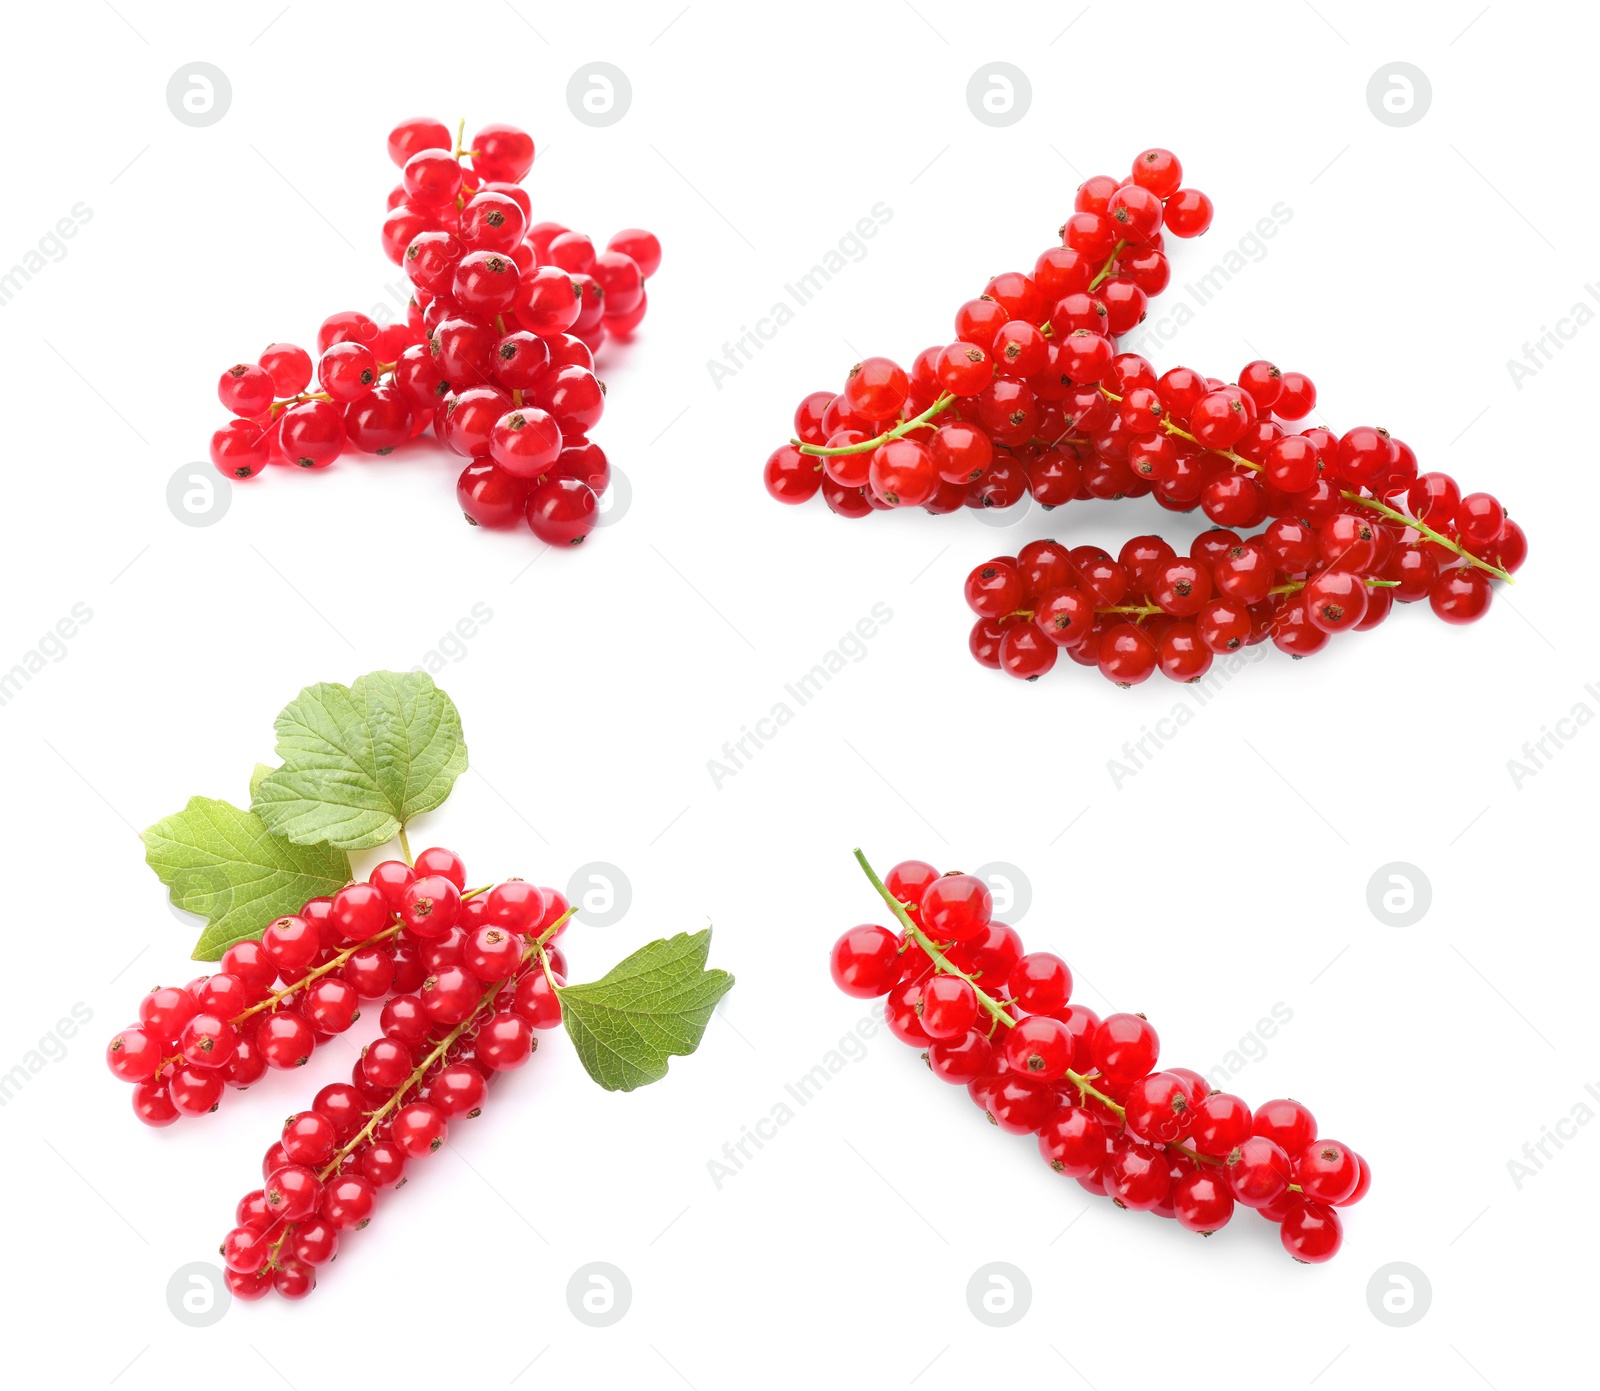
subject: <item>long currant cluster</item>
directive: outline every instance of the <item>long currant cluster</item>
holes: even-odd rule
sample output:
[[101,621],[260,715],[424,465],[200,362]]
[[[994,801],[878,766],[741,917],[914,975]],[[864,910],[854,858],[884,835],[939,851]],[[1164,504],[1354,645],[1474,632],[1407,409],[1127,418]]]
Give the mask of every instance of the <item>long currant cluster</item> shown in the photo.
[[[1032,681],[1050,670],[1062,653],[1124,687],[1143,682],[1158,669],[1170,679],[1188,683],[1205,677],[1215,659],[1267,640],[1296,659],[1315,654],[1337,634],[1374,629],[1400,604],[1427,600],[1435,615],[1452,625],[1474,622],[1486,613],[1492,596],[1490,576],[1506,579],[1525,561],[1528,545],[1521,529],[1489,494],[1461,495],[1453,479],[1441,472],[1416,476],[1414,461],[1377,488],[1375,497],[1324,474],[1254,535],[1220,527],[1199,534],[1183,556],[1159,535],[1131,537],[1115,558],[1100,547],[1041,540],[977,565],[964,581],[967,604],[978,616],[969,636],[969,650],[980,664]],[[1345,441],[1316,430],[1277,437],[1266,466],[1322,448],[1342,459]],[[1230,472],[1221,481],[1227,497],[1249,497],[1252,508],[1275,484]],[[1389,440],[1398,458],[1410,455],[1404,444]],[[1351,431],[1350,436],[1384,439],[1381,432]]]
[[660,266],[661,248],[653,234],[633,228],[619,233],[599,252],[587,236],[554,222],[532,222],[532,201],[521,183],[534,161],[533,138],[512,126],[486,125],[466,148],[440,121],[418,117],[401,123],[388,135],[388,154],[403,172],[391,195],[381,238],[389,258],[404,268],[414,288],[405,321],[381,327],[365,314],[350,310],[330,316],[317,331],[317,360],[293,343],[272,343],[254,364],[234,364],[219,378],[218,398],[236,418],[212,435],[211,459],[220,472],[237,481],[256,477],[272,461],[314,470],[332,464],[348,445],[363,453],[385,456],[432,426],[439,441],[469,461],[457,481],[457,500],[470,524],[507,528],[521,521],[551,545],[577,545],[591,532],[611,472],[605,453],[588,437],[604,411],[605,388],[594,373],[594,354],[608,337],[628,339],[646,313],[645,279]]
[[490,1085],[501,1073],[523,1066],[538,1044],[534,1032],[561,1024],[561,1006],[555,990],[563,981],[564,963],[552,940],[564,930],[572,914],[559,894],[513,879],[461,903],[453,916],[448,910],[429,915],[423,953],[432,960],[420,989],[396,994],[383,1006],[381,1036],[364,1049],[349,1083],[333,1083],[318,1091],[309,1110],[292,1115],[261,1161],[263,1185],[242,1197],[221,1248],[229,1288],[238,1298],[258,1299],[270,1290],[293,1300],[314,1289],[316,1267],[334,1258],[343,1232],[366,1227],[381,1191],[404,1185],[408,1165],[441,1149],[453,1121],[479,1115]]
[[938,515],[962,508],[1012,507],[1028,494],[1052,505],[1075,494],[1057,476],[1060,442],[1076,434],[1074,419],[1098,396],[1096,386],[1116,353],[1115,340],[1143,319],[1149,298],[1164,290],[1171,276],[1162,231],[1185,239],[1208,229],[1214,210],[1206,194],[1182,187],[1182,166],[1170,151],[1152,148],[1137,156],[1127,179],[1096,175],[1078,188],[1073,212],[1060,231],[1061,243],[1039,254],[1032,273],[1010,272],[991,278],[982,295],[962,305],[955,316],[955,341],[923,350],[907,371],[888,358],[870,357],[851,369],[842,393],[814,392],[802,401],[794,417],[795,438],[768,457],[763,478],[771,496],[794,505],[820,494],[834,513],[853,518],[900,507],[921,507]]
[[120,1031],[108,1044],[107,1063],[115,1076],[134,1085],[133,1108],[141,1122],[158,1127],[216,1110],[227,1087],[244,1090],[271,1068],[303,1067],[318,1044],[348,1029],[359,1016],[360,1002],[418,993],[423,1000],[461,998],[472,963],[505,951],[502,917],[513,900],[539,905],[538,931],[568,912],[561,893],[511,880],[488,893],[465,890],[465,866],[453,851],[430,847],[411,866],[399,860],[380,863],[365,882],[354,882],[331,896],[310,899],[297,914],[276,919],[257,938],[236,942],[222,957],[219,971],[179,987],[157,987],[140,1002],[138,1023]]
[[1219,1230],[1242,1204],[1278,1224],[1284,1249],[1304,1264],[1329,1260],[1343,1242],[1340,1210],[1363,1198],[1372,1181],[1368,1163],[1348,1146],[1320,1136],[1312,1113],[1293,1099],[1273,1100],[1253,1110],[1238,1096],[1214,1090],[1200,1074],[1185,1068],[1158,1068],[1159,1038],[1142,1014],[1099,1015],[1071,999],[1074,978],[1066,963],[1051,953],[1025,953],[1018,933],[992,918],[992,898],[983,880],[914,860],[900,863],[881,881],[858,850],[856,858],[897,919],[897,929],[871,924],[850,929],[833,946],[830,969],[839,988],[857,998],[884,997],[888,1028],[902,1041],[924,1049],[928,1066],[941,1080],[963,1086],[993,1124],[1010,1134],[1032,1134],[1050,1168],[1126,1209],[1154,1212],[1205,1236]]

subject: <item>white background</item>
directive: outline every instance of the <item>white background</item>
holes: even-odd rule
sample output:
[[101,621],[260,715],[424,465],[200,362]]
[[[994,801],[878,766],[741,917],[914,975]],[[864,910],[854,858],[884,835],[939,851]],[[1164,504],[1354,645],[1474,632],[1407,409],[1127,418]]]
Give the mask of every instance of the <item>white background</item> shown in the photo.
[[[9,392],[2,669],[80,602],[94,618],[0,713],[10,867],[0,1071],[24,1064],[76,1003],[94,1018],[5,1102],[7,1369],[21,1385],[323,1387],[396,1376],[459,1385],[815,1385],[966,1387],[1000,1376],[1074,1387],[1227,1386],[1537,1385],[1587,1360],[1600,1126],[1586,1125],[1519,1191],[1506,1165],[1600,1085],[1593,1007],[1593,724],[1518,789],[1506,761],[1594,692],[1591,385],[1600,330],[1589,326],[1519,390],[1506,366],[1595,281],[1594,19],[1571,5],[903,5],[160,5],[117,0],[9,13],[0,265],[18,260],[79,201],[94,211],[68,249],[0,309]],[[1031,268],[1088,173],[1119,172],[1148,143],[1171,145],[1219,211],[1207,238],[1178,245],[1167,309],[1280,201],[1293,218],[1155,358],[1229,376],[1258,352],[1315,377],[1328,424],[1387,423],[1431,465],[1503,496],[1532,538],[1522,582],[1474,629],[1449,629],[1414,607],[1302,664],[1268,651],[1207,705],[1160,679],[1126,693],[1071,665],[1024,686],[972,663],[959,585],[973,563],[1042,535],[1109,544],[1157,528],[1181,547],[1203,523],[1138,504],[1086,503],[993,529],[972,515],[839,518],[769,503],[758,477],[797,400],[872,351],[909,360],[996,271]],[[477,879],[518,874],[560,884],[588,860],[624,866],[635,900],[620,925],[570,934],[573,974],[590,978],[649,938],[714,923],[713,961],[739,977],[697,1054],[636,1095],[598,1092],[557,1035],[344,1252],[307,1303],[239,1305],[202,1331],[168,1313],[170,1274],[213,1253],[282,1118],[347,1069],[377,1010],[295,1076],[276,1075],[206,1121],[144,1131],[100,1055],[147,987],[189,979],[193,924],[176,920],[134,834],[197,792],[241,801],[278,709],[305,683],[416,665],[476,603],[494,615],[439,679],[462,709],[474,767],[412,841],[459,847]],[[164,490],[221,421],[216,375],[273,339],[309,340],[325,313],[380,304],[400,275],[378,249],[391,123],[421,113],[520,123],[539,141],[535,212],[593,233],[648,225],[667,249],[638,342],[602,360],[610,404],[597,436],[632,483],[632,510],[573,554],[461,524],[450,463],[432,450],[242,486],[215,527],[179,526]],[[1332,1264],[1297,1267],[1251,1213],[1207,1243],[1061,1181],[884,1033],[720,1189],[707,1166],[868,1012],[830,987],[825,952],[840,929],[880,915],[848,852],[858,842],[876,859],[1019,865],[1033,885],[1023,935],[1068,957],[1091,1007],[1147,1011],[1173,1063],[1211,1071],[1279,1004],[1294,1017],[1230,1083],[1254,1102],[1291,1093],[1371,1160],[1377,1180]],[[720,789],[706,764],[880,602],[894,615],[849,669]],[[881,200],[894,217],[848,268],[720,390],[705,366]],[[608,129],[580,125],[564,100],[574,70],[599,58],[629,74],[633,108]],[[1008,129],[981,125],[964,100],[975,66],[998,59],[1025,69],[1033,107]],[[594,1330],[568,1312],[568,1277],[591,1260],[621,1266],[634,1290],[626,1318]],[[221,67],[234,92],[224,120],[193,130],[168,112],[167,80],[193,59]],[[1428,915],[1399,929],[1368,911],[1367,881],[1392,860],[1419,866],[1433,885]],[[1368,78],[1397,58],[1428,74],[1432,109],[1402,130],[1368,111]],[[991,1260],[1026,1272],[1032,1308],[1005,1330],[968,1313],[966,1281]],[[1433,1306],[1400,1330],[1368,1311],[1368,1279],[1395,1260],[1428,1274]],[[1107,762],[1180,704],[1196,715],[1120,788]]]

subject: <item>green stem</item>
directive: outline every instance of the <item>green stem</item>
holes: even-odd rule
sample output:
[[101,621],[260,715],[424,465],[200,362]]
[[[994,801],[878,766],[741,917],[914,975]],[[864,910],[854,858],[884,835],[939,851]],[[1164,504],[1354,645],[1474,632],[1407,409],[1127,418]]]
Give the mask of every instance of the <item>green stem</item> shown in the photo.
[[1087,292],[1091,293],[1113,274],[1116,262],[1121,250],[1125,249],[1128,244],[1126,240],[1119,240],[1102,268],[1089,284]]
[[1399,522],[1431,541],[1461,556],[1471,563],[1509,584],[1514,584],[1515,580],[1507,571],[1475,556],[1416,518],[1410,517],[1378,499],[1370,499],[1344,489],[1340,495],[1345,499],[1358,502],[1391,520]]
[[414,862],[405,827],[401,825],[398,835],[402,855],[406,864],[411,867]]
[[802,454],[821,457],[831,457],[871,451],[890,441],[901,438],[912,430],[931,425],[931,419],[948,408],[956,399],[954,393],[945,392],[935,402],[919,415],[896,426],[871,439],[852,445],[833,447],[812,445],[795,440],[791,441]]
[[894,913],[906,932],[922,949],[939,969],[945,973],[959,977],[972,985],[979,1003],[996,1021],[1004,1023],[1008,1027],[1014,1027],[1016,1022],[1002,1005],[987,994],[978,984],[976,978],[954,965],[943,952],[908,915],[904,907],[885,886],[858,847],[853,853],[863,871]]
[[401,929],[401,924],[397,923],[364,940],[353,944],[323,964],[312,969],[285,989],[272,994],[243,1011],[229,1022],[235,1026],[258,1013],[275,1009],[282,1000],[291,994],[303,991],[312,982],[344,965],[353,954],[370,945],[381,942],[396,935]]
[[[1404,525],[1471,564],[1510,584],[1516,581],[1509,572],[1474,555],[1459,544],[1416,519],[1375,498],[1369,498],[1358,492],[1341,490],[1340,497],[1379,513],[1388,519]],[[1232,451],[1206,446],[1187,430],[1177,425],[1164,413],[1159,424],[1167,434],[1179,437],[1248,470],[1261,472],[1264,467]],[[1114,403],[1120,403],[1123,398],[1101,386],[1101,395]]]

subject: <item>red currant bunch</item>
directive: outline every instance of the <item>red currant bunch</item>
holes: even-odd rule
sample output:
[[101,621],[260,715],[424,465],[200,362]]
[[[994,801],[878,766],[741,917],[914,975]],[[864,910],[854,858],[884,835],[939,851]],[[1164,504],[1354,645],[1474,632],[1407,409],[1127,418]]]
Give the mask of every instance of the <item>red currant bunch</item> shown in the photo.
[[218,971],[181,987],[158,987],[141,1000],[138,1021],[113,1036],[105,1055],[112,1074],[134,1086],[133,1111],[145,1124],[159,1127],[216,1110],[227,1087],[243,1090],[272,1068],[302,1067],[319,1044],[348,1029],[359,1018],[361,1002],[415,995],[427,1002],[439,991],[452,999],[503,964],[524,936],[541,933],[569,911],[561,892],[511,880],[490,890],[466,890],[465,865],[453,851],[430,847],[411,866],[401,861],[380,862],[367,877],[267,925],[259,938],[237,942],[223,954]]
[[1016,930],[992,919],[992,901],[982,880],[915,860],[899,863],[881,881],[858,850],[857,859],[895,917],[895,928],[870,923],[850,929],[833,946],[830,970],[841,991],[859,998],[884,998],[887,1025],[896,1037],[919,1049],[933,1074],[962,1087],[994,1126],[1011,1134],[1032,1135],[1050,1168],[1125,1209],[1153,1212],[1207,1236],[1227,1224],[1240,1204],[1278,1225],[1284,1249],[1304,1264],[1329,1260],[1342,1243],[1342,1210],[1365,1196],[1372,1178],[1367,1162],[1350,1147],[1321,1135],[1311,1111],[1294,1100],[1271,1100],[1255,1110],[1189,1068],[1161,1066],[1159,1037],[1144,1015],[1121,1013],[1104,1016],[1072,1000],[1073,974],[1066,962],[1048,952],[1027,953]]
[[238,481],[258,476],[272,462],[319,470],[335,461],[346,448],[382,457],[430,429],[445,448],[468,460],[457,481],[457,500],[469,524],[500,528],[524,524],[549,545],[579,545],[593,530],[610,477],[609,459],[590,437],[604,410],[605,387],[595,374],[595,354],[608,339],[630,339],[646,313],[645,281],[660,265],[661,247],[652,233],[632,228],[615,234],[602,251],[585,235],[554,222],[532,222],[530,196],[521,184],[535,159],[532,137],[509,125],[487,125],[466,145],[440,121],[417,117],[390,132],[387,151],[403,176],[391,193],[381,236],[386,254],[404,268],[414,288],[404,321],[382,326],[357,310],[333,314],[318,329],[316,360],[300,346],[275,342],[252,364],[239,363],[223,372],[217,393],[234,418],[211,438],[211,459],[221,473]]
[[1319,425],[1291,432],[1284,425],[1308,415],[1317,396],[1311,379],[1258,359],[1228,385],[1181,366],[1159,375],[1143,356],[1114,357],[1097,388],[1096,418],[1083,439],[1061,445],[1081,475],[1077,497],[1103,495],[1088,479],[1104,465],[1119,469],[1118,496],[1150,491],[1170,511],[1202,510],[1214,527],[1196,537],[1184,555],[1158,535],[1134,536],[1114,557],[1100,547],[1039,541],[976,566],[965,580],[966,601],[978,616],[968,643],[978,662],[1030,681],[1052,669],[1060,652],[1123,686],[1137,685],[1157,670],[1183,683],[1203,679],[1215,660],[1267,639],[1296,659],[1318,652],[1340,633],[1375,629],[1399,604],[1426,600],[1436,616],[1452,624],[1471,623],[1488,612],[1494,579],[1508,582],[1527,557],[1527,537],[1494,495],[1466,494],[1447,473],[1420,473],[1414,451],[1381,428],[1360,426],[1339,435]]
[[997,275],[955,314],[954,341],[926,348],[905,368],[888,358],[871,357],[853,366],[840,393],[814,391],[795,410],[793,439],[768,456],[764,477],[768,492],[780,502],[800,504],[820,493],[831,510],[850,519],[878,510],[917,506],[938,515],[962,508],[1012,507],[1028,495],[1051,506],[1075,496],[1081,479],[1059,444],[1082,433],[1079,417],[1100,401],[1096,387],[1116,353],[1116,340],[1143,320],[1149,299],[1166,288],[1171,275],[1163,236],[1196,237],[1211,225],[1212,203],[1202,192],[1181,188],[1182,168],[1170,151],[1152,148],[1137,156],[1126,179],[1098,175],[1079,186],[1072,213],[1060,230],[1060,242],[1038,255],[1031,274],[1017,271]]
[[395,871],[387,876],[405,933],[413,933],[427,959],[425,980],[389,998],[381,1014],[381,1034],[362,1051],[349,1083],[332,1083],[317,1092],[308,1110],[292,1115],[261,1161],[262,1185],[242,1197],[221,1247],[229,1290],[242,1299],[257,1299],[269,1291],[296,1300],[315,1287],[317,1268],[333,1259],[346,1233],[367,1226],[381,1193],[401,1187],[412,1164],[426,1160],[446,1143],[452,1125],[479,1115],[495,1078],[526,1063],[538,1045],[535,1031],[556,1027],[562,1020],[556,987],[563,983],[565,963],[554,941],[571,917],[562,894],[516,880],[458,899],[429,880],[453,883],[444,873],[418,874],[406,883]]

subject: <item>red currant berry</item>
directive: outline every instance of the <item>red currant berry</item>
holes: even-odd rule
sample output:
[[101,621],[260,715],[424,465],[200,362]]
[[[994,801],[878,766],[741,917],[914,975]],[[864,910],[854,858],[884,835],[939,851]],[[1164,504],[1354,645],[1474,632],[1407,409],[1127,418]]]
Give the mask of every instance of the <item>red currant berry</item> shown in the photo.
[[861,925],[843,934],[833,946],[829,966],[834,982],[844,993],[859,998],[874,998],[885,994],[899,981],[901,970],[899,938],[887,928],[875,925]]
[[391,912],[384,894],[371,883],[356,883],[347,886],[334,894],[329,919],[345,939],[353,942],[364,941],[385,928],[390,922]]
[[322,1194],[322,1185],[309,1167],[292,1163],[279,1167],[270,1175],[264,1187],[266,1205],[276,1220],[296,1221],[315,1211]]
[[1070,1033],[1062,1022],[1050,1016],[1039,1015],[1025,1018],[1007,1032],[1002,1052],[1008,1065],[1019,1073],[1038,1081],[1054,1081],[1065,1075],[1073,1060],[1074,1044]]
[[409,884],[402,895],[401,920],[412,934],[423,939],[442,938],[455,924],[461,905],[459,888],[453,881],[440,874],[423,874]]
[[1100,1021],[1094,1032],[1091,1047],[1094,1066],[1113,1082],[1130,1082],[1153,1071],[1159,1054],[1159,1040],[1155,1030],[1143,1016],[1127,1013],[1115,1013]]
[[1288,1155],[1280,1145],[1264,1136],[1256,1135],[1248,1139],[1231,1151],[1224,1161],[1223,1174],[1236,1200],[1250,1207],[1262,1208],[1280,1198],[1287,1190],[1292,1178],[1292,1165]]
[[975,991],[969,982],[956,976],[941,975],[924,982],[917,1005],[923,1030],[931,1039],[942,1040],[965,1036],[972,1028],[978,1013],[978,1005]]
[[[561,1008],[559,998],[543,970],[535,970],[520,978],[513,993],[512,1009],[537,1029],[556,1028],[561,1022]],[[556,985],[562,984],[561,977],[556,974]]]
[[444,1114],[428,1102],[414,1102],[400,1108],[394,1115],[392,1122],[392,1140],[410,1158],[424,1158],[442,1147],[447,1137],[448,1127]]
[[276,1238],[275,1234],[269,1231],[241,1225],[230,1231],[222,1243],[221,1252],[226,1268],[230,1271],[247,1274],[257,1272],[266,1264],[270,1250]]
[[313,1168],[321,1167],[330,1161],[338,1142],[338,1134],[332,1121],[314,1109],[294,1116],[286,1123],[280,1142],[292,1164]]
[[983,1076],[992,1069],[994,1061],[994,1047],[984,1032],[974,1029],[955,1039],[935,1039],[928,1045],[927,1058],[930,1068],[940,1079],[953,1084],[967,1084]]
[[1433,612],[1444,621],[1454,624],[1463,624],[1477,621],[1488,611],[1493,595],[1486,572],[1471,566],[1464,566],[1441,572],[1430,586],[1428,597]]
[[1041,1155],[1054,1171],[1075,1178],[1084,1178],[1096,1172],[1106,1163],[1108,1156],[1108,1139],[1105,1127],[1099,1119],[1081,1107],[1071,1106],[1053,1110],[1039,1131],[1038,1146]]
[[496,1012],[481,1026],[474,1040],[474,1056],[480,1065],[498,1071],[510,1070],[522,1066],[528,1059],[535,1045],[531,1025],[516,1012]]
[[1294,1163],[1294,1179],[1306,1198],[1329,1204],[1337,1204],[1348,1198],[1355,1188],[1360,1176],[1360,1162],[1355,1154],[1339,1143],[1319,1138],[1299,1154]]
[[334,1230],[361,1229],[370,1219],[376,1196],[373,1186],[366,1178],[346,1173],[331,1179],[321,1196],[319,1209],[322,1216]]
[[301,1015],[287,1011],[278,1011],[264,1016],[256,1030],[254,1043],[268,1067],[286,1069],[302,1066],[309,1058],[315,1043],[312,1028]]
[[1294,1205],[1282,1221],[1280,1238],[1285,1249],[1297,1261],[1308,1264],[1322,1263],[1332,1258],[1342,1245],[1342,1221],[1332,1207],[1316,1202],[1302,1202]]
[[217,1109],[225,1082],[220,1073],[213,1068],[185,1065],[177,1068],[171,1075],[168,1082],[168,1094],[173,1105],[180,1114],[195,1116],[205,1114]]
[[151,992],[141,1001],[139,1009],[140,1021],[144,1031],[151,1039],[163,1046],[175,1046],[183,1029],[199,1010],[198,1001],[188,991],[177,987],[162,987]]
[[1177,237],[1190,238],[1203,234],[1210,227],[1214,214],[1214,207],[1209,197],[1200,191],[1192,189],[1179,189],[1165,201],[1163,222],[1167,230]]
[[1315,1118],[1307,1108],[1293,1099],[1283,1098],[1268,1101],[1254,1110],[1251,1133],[1274,1141],[1290,1155],[1298,1155],[1318,1137]]
[[114,1075],[123,1081],[131,1083],[144,1082],[155,1076],[163,1060],[163,1050],[159,1042],[142,1028],[135,1026],[124,1029],[114,1036],[107,1048],[106,1057],[108,1066]]
[[300,347],[285,343],[272,343],[264,350],[258,360],[259,365],[270,376],[273,391],[277,397],[286,398],[297,396],[309,385],[313,372],[313,363],[310,355]]
[[193,1016],[183,1028],[179,1040],[180,1051],[188,1062],[199,1068],[223,1068],[231,1061],[238,1046],[238,1036],[232,1025],[221,1016],[202,1010]]
[[1189,1172],[1176,1183],[1172,1195],[1172,1204],[1177,1222],[1187,1230],[1209,1235],[1222,1227],[1231,1219],[1235,1205],[1233,1196],[1226,1184],[1215,1172],[1202,1169]]
[[539,539],[553,546],[574,546],[582,543],[597,523],[598,501],[590,486],[573,478],[551,477],[533,489],[529,496],[525,513],[528,526]]
[[1194,1146],[1200,1153],[1216,1157],[1224,1157],[1253,1134],[1253,1116],[1247,1104],[1237,1096],[1216,1091],[1202,1098],[1194,1108],[1189,1130]]
[[925,890],[920,905],[920,918],[923,929],[935,940],[954,943],[970,942],[980,936],[991,920],[993,908],[992,894],[984,882],[972,875],[952,873],[934,880]]
[[274,920],[263,932],[261,940],[264,950],[284,980],[292,980],[309,966],[321,950],[320,932],[302,917],[291,915]]

